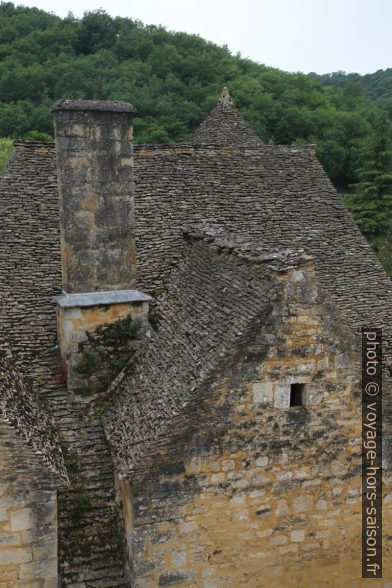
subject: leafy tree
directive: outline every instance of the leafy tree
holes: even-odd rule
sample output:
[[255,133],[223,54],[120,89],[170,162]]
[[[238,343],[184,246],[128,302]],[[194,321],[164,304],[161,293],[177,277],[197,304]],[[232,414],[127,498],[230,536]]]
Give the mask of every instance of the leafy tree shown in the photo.
[[13,147],[12,146],[12,140],[8,138],[0,138],[0,174],[3,174],[4,171],[12,154]]
[[374,135],[367,145],[362,155],[363,162],[358,174],[359,181],[353,185],[354,195],[347,198],[347,204],[353,215],[359,227],[380,257],[387,270],[392,274],[392,142],[392,124],[385,115],[381,115],[378,120]]
[[112,47],[116,40],[118,31],[117,21],[113,19],[104,11],[100,9],[93,12],[85,13],[83,18],[78,25],[78,31],[75,40],[75,49],[77,53],[90,54],[95,53],[101,49]]

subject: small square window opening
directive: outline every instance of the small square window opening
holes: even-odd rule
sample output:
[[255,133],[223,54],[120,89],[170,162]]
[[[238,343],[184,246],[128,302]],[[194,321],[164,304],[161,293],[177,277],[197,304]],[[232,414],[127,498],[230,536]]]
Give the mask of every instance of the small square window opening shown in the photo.
[[293,383],[292,385],[291,383],[290,396],[290,407],[299,406],[304,406],[305,402],[305,385],[300,383]]

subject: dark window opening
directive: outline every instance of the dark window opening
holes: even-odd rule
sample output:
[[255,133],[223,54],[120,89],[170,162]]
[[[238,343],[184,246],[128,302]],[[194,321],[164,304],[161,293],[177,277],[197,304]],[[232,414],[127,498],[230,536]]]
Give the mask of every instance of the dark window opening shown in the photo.
[[290,407],[295,406],[304,406],[305,388],[305,384],[295,383],[291,384],[290,397]]

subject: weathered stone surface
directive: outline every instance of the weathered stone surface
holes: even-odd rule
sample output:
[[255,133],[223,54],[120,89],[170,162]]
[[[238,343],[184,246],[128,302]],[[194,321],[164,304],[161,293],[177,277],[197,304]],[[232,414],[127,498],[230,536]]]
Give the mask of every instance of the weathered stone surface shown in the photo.
[[273,387],[271,382],[266,382],[262,383],[256,382],[258,383],[253,384],[253,400],[255,404],[264,403],[272,403],[273,399]]
[[290,405],[290,385],[285,384],[285,385],[280,384],[275,386],[274,395],[274,404],[275,408],[283,409],[287,409]]
[[[359,537],[361,523],[357,504],[345,502],[354,488],[360,487],[360,449],[357,441],[360,429],[360,406],[357,395],[360,373],[355,336],[343,325],[337,311],[324,299],[311,260],[289,257],[272,256],[274,268],[239,249],[224,250],[212,238],[209,245],[202,241],[188,239],[189,254],[159,307],[162,316],[156,337],[132,378],[123,380],[111,431],[122,434],[114,440],[121,467],[137,464],[128,494],[133,514],[133,533],[128,534],[131,547],[137,539],[138,549],[133,551],[135,585],[159,585],[160,578],[177,580],[180,573],[193,571],[193,585],[204,585],[206,562],[213,564],[207,580],[216,586],[243,585],[262,587],[291,585],[295,568],[295,585],[306,586],[323,582],[326,576],[339,587],[358,577],[357,563],[361,556],[361,542],[347,541],[347,536]],[[163,408],[157,416],[149,396],[156,398],[164,380],[160,372],[172,371],[169,401],[171,410],[184,413],[174,416],[165,430]],[[320,399],[312,408],[289,406],[290,383],[317,388]],[[275,395],[282,387],[287,402],[278,408],[266,402],[255,403],[255,391]],[[241,298],[237,284],[248,284],[268,297],[268,310],[264,312],[259,298],[243,289]],[[216,298],[224,291],[225,312],[206,323]],[[143,447],[149,443],[156,421],[160,442],[142,454],[137,433],[143,431]],[[184,461],[185,473],[165,473],[165,462]],[[227,352],[225,337],[230,335],[231,320],[235,321],[233,353]],[[263,347],[268,337],[268,354],[260,360],[248,348]],[[344,351],[350,359],[336,368],[335,357]],[[305,281],[316,296],[304,297],[301,284]],[[208,356],[198,355],[198,344],[204,349],[211,340]],[[168,346],[175,346],[171,332],[177,333],[179,344],[174,353]],[[140,424],[133,430],[136,416],[127,411],[137,408]],[[183,394],[186,389],[192,390],[198,405]],[[183,554],[179,560],[170,556],[179,549],[179,537]],[[203,305],[204,298],[209,300],[209,311]],[[263,561],[263,575],[261,579],[259,561]],[[334,534],[324,534],[333,526]],[[261,289],[265,280],[269,287]]]
[[[55,586],[58,582],[57,561],[57,544],[56,487],[60,484],[54,472],[49,473],[45,463],[35,452],[33,448],[26,447],[23,437],[17,435],[14,428],[0,421],[0,479],[2,480],[0,530],[0,582],[15,582],[4,586],[25,586],[43,588],[47,585]],[[45,570],[44,576],[40,570]]]
[[[55,347],[57,335],[56,306],[52,298],[61,293],[61,271],[59,225],[56,167],[53,157],[54,146],[34,142],[16,144],[16,153],[7,173],[0,180],[0,209],[2,221],[7,219],[0,243],[0,328],[13,352],[15,364],[21,365],[53,417],[64,449],[71,486],[68,491],[60,493],[58,520],[59,528],[59,575],[64,585],[86,586],[89,581],[80,580],[86,569],[92,569],[110,588],[128,586],[121,514],[115,498],[113,466],[99,417],[91,414],[88,419],[74,397],[67,393],[65,373]],[[53,535],[37,528],[20,532],[25,542],[52,542]],[[15,581],[18,571],[2,571],[3,577]],[[35,430],[30,426],[23,429],[28,436]],[[43,447],[39,436],[34,434],[41,452]],[[36,418],[35,425],[45,424],[44,418]],[[45,490],[49,480],[44,479],[40,489]],[[49,437],[54,443],[55,430],[51,430]],[[51,586],[51,580],[42,580],[44,586]],[[0,523],[6,518],[0,508]],[[1,530],[0,535],[9,535],[9,530]]]
[[[135,280],[135,261],[134,209],[132,172],[131,115],[134,109],[125,103],[90,101],[60,101],[53,107],[56,135],[58,178],[60,201],[61,242],[63,277],[63,288],[68,293],[131,289]],[[110,243],[110,248],[105,244],[106,240]]]

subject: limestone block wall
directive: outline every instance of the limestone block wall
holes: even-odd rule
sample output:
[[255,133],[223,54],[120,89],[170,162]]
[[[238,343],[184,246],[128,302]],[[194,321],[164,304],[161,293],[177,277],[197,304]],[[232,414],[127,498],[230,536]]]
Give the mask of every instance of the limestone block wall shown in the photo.
[[5,588],[54,588],[58,586],[57,535],[57,494],[50,476],[39,464],[37,458],[23,444],[9,425],[0,422],[0,587]]
[[[135,588],[176,585],[209,588],[247,586],[261,588],[273,587],[356,588],[367,585],[361,578],[361,472],[359,377],[358,355],[349,333],[342,328],[332,309],[321,300],[313,272],[295,270],[281,277],[284,287],[284,298],[275,303],[269,319],[259,328],[253,344],[239,351],[236,361],[211,384],[210,396],[203,400],[199,430],[189,438],[178,439],[177,454],[163,455],[155,473],[122,486]],[[388,586],[392,579],[391,541],[387,538],[391,523],[391,502],[386,495],[384,517],[384,579],[372,581],[375,586]],[[291,386],[295,383],[303,385],[302,405],[290,406]],[[391,481],[384,478],[386,494]]]

